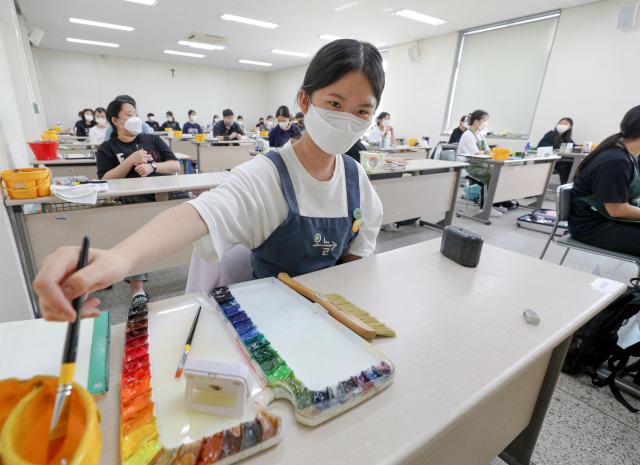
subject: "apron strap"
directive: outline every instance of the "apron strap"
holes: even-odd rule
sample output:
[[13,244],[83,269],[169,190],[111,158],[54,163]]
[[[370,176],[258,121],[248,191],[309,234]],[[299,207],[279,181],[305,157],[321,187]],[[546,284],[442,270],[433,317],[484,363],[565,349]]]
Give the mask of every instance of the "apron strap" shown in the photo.
[[345,168],[345,173],[348,207],[347,218],[353,219],[353,213],[356,208],[360,208],[360,200],[359,177],[357,164],[355,160],[344,154],[342,154]]
[[273,162],[280,176],[284,192],[289,208],[288,216],[299,216],[300,214],[298,205],[295,193],[287,167],[279,153],[275,151],[272,151],[264,155]]

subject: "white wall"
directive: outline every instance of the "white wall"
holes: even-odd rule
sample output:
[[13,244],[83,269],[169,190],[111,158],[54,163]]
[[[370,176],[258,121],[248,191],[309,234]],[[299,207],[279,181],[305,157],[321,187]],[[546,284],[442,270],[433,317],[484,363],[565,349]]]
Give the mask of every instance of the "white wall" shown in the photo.
[[[221,116],[222,110],[229,108],[252,124],[265,113],[266,73],[254,72],[126,58],[67,52],[36,48],[34,52],[40,87],[47,110],[47,125],[51,126],[60,121],[64,127],[73,127],[77,119],[77,113],[85,108],[106,107],[118,94],[129,94],[136,100],[141,118],[146,121],[146,114],[152,112],[161,124],[165,119],[165,112],[171,110],[182,125],[187,121],[187,112],[191,109],[196,111],[200,125],[211,123],[215,113]],[[172,67],[175,71],[175,78],[171,72]]]
[[295,103],[298,92],[302,84],[308,65],[303,65],[295,67],[267,73],[266,112],[265,117],[268,115],[274,115],[279,106],[286,104],[294,115],[300,109]]
[[[28,165],[28,159],[20,108],[17,97],[21,94],[19,87],[23,82],[16,86],[10,69],[25,66],[21,58],[22,54],[14,48],[17,38],[13,37],[13,42],[8,43],[3,39],[12,32],[16,33],[18,26],[13,0],[0,0],[0,171]],[[0,188],[0,322],[21,320],[33,317],[27,289],[4,202],[4,191]]]

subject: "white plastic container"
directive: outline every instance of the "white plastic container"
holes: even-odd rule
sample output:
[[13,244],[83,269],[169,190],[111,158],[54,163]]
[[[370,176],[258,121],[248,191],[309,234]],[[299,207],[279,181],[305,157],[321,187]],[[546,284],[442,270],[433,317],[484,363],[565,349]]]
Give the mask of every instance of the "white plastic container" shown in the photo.
[[382,172],[386,157],[386,154],[382,152],[372,151],[361,151],[360,153],[362,166],[367,170],[378,171],[378,170]]

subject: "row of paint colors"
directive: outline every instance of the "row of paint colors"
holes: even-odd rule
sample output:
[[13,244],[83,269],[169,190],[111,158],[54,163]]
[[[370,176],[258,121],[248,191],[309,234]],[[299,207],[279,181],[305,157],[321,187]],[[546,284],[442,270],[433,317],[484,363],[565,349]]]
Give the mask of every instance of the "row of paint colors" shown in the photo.
[[[121,456],[123,465],[206,465],[218,462],[269,440],[277,435],[279,426],[279,419],[260,409],[254,420],[220,432],[215,435],[172,449],[165,449],[161,446],[153,410],[148,336],[148,308],[144,306],[129,308],[126,331],[123,370],[121,377]],[[232,458],[226,462],[234,462]]]
[[123,370],[121,376],[121,460],[124,465],[147,465],[162,450],[156,425],[156,420],[153,416],[153,407],[149,356],[148,331],[148,308],[144,306],[129,308],[126,330],[123,363]]
[[393,367],[383,360],[378,366],[373,366],[348,379],[318,391],[309,390],[302,381],[297,378],[292,370],[253,323],[248,315],[241,307],[227,287],[221,287],[213,290],[211,295],[217,302],[225,316],[235,329],[252,359],[257,363],[272,388],[283,388],[295,404],[297,409],[304,412],[307,416],[316,417],[324,411],[337,407],[360,395],[364,395],[383,383],[393,375]]
[[151,465],[207,465],[219,462],[227,463],[236,461],[230,457],[250,449],[275,437],[278,433],[279,423],[276,417],[260,409],[254,421],[243,423],[233,428],[227,429],[209,437],[172,449],[163,449],[154,459]]

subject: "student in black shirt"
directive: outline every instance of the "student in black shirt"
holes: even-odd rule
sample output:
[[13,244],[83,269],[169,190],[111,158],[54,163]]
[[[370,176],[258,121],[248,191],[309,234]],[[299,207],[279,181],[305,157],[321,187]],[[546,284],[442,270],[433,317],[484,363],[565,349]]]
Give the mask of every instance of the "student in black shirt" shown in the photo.
[[257,128],[259,132],[262,129],[260,129],[264,124],[264,118],[262,117],[260,118],[259,119],[259,123],[255,125],[255,128]]
[[[577,240],[594,246],[617,252],[640,256],[640,208],[636,207],[640,191],[640,179],[638,163],[638,156],[640,152],[640,106],[636,106],[627,112],[620,125],[621,132],[606,139],[580,163],[571,196],[571,212],[568,223],[570,233]],[[635,200],[635,206],[629,203]]]
[[[130,100],[116,99],[110,103],[107,109],[107,119],[113,130],[111,138],[102,143],[96,154],[97,171],[99,179],[115,179],[170,175],[179,172],[180,164],[166,143],[157,135],[142,133],[142,122],[136,115],[136,109]],[[125,278],[130,285],[132,294],[132,306],[138,306],[149,302],[149,296],[143,291],[143,283],[148,280],[147,274],[142,274]],[[135,196],[127,201],[134,203],[153,201],[156,196]]]
[[82,120],[76,123],[76,136],[89,138],[89,132],[92,127],[96,125],[96,123],[94,120],[94,113],[92,109],[85,109],[82,113]]
[[161,130],[165,130],[165,128],[169,128],[175,131],[180,131],[181,129],[179,124],[174,118],[172,111],[167,111],[166,115],[167,121],[163,123],[160,129]]
[[155,116],[152,112],[147,115],[147,119],[146,124],[154,131],[159,131],[163,130],[157,121],[155,121]]
[[[538,144],[538,147],[548,147],[553,146],[554,150],[558,150],[563,143],[574,143],[572,139],[572,134],[573,120],[570,118],[563,118],[558,123],[554,129],[545,134]],[[571,161],[566,161],[560,160],[556,162],[555,169],[559,173],[561,180],[561,184],[566,184],[570,181],[569,176],[573,162]]]
[[213,129],[213,136],[221,141],[238,140],[245,140],[247,139],[242,128],[234,121],[234,112],[230,109],[225,109],[223,112],[223,120],[218,122]]
[[459,143],[463,133],[467,130],[469,125],[468,120],[469,116],[466,115],[461,118],[459,126],[453,130],[448,143],[450,144]]

